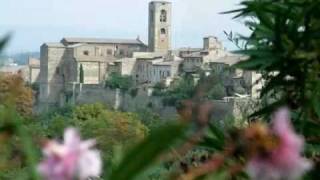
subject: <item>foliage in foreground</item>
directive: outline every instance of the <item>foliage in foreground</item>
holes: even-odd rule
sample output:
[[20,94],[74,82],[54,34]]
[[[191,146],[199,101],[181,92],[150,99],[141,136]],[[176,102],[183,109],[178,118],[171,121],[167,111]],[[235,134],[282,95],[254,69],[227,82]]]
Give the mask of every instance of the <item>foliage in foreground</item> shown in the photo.
[[1,105],[5,105],[14,104],[18,112],[22,115],[27,117],[32,115],[33,99],[33,93],[32,89],[26,86],[23,79],[20,75],[0,75],[0,103]]
[[[246,171],[254,179],[298,179],[310,166],[309,161],[302,157],[303,140],[295,131],[301,132],[306,137],[307,147],[306,155],[314,160],[315,172],[319,166],[318,156],[319,132],[319,40],[319,14],[320,2],[313,0],[281,0],[277,1],[263,0],[242,1],[243,8],[233,12],[239,12],[240,17],[251,17],[254,21],[245,22],[254,32],[248,37],[243,39],[247,48],[239,53],[249,55],[249,60],[237,64],[238,68],[260,71],[267,82],[262,92],[262,97],[266,97],[269,102],[266,107],[253,115],[264,115],[268,117],[279,105],[287,105],[292,109],[294,128],[292,128],[288,110],[282,109],[276,112],[272,117],[272,124],[269,126],[262,122],[251,122],[249,126],[240,128],[234,127],[223,131],[215,126],[207,126],[210,113],[210,105],[206,102],[200,102],[203,94],[196,92],[192,95],[197,102],[187,104],[180,112],[185,121],[167,125],[152,132],[138,144],[130,147],[124,155],[113,154],[112,165],[105,167],[103,179],[142,179],[146,176],[149,180],[154,177],[174,179],[215,179],[219,177],[223,179],[247,179]],[[1,132],[5,139],[14,135],[20,139],[21,146],[17,148],[25,159],[16,161],[28,165],[21,174],[28,175],[33,179],[37,179],[37,174],[34,170],[36,157],[25,129],[15,125],[16,120],[22,119],[17,115],[13,116],[2,115],[9,123],[1,123]],[[79,127],[84,134],[94,131],[109,118],[113,118],[112,113],[108,112],[96,113],[97,107],[90,109],[88,113],[77,115],[72,113],[66,122]],[[208,156],[198,165],[185,163],[182,158],[191,151],[202,147],[208,152]],[[179,169],[174,169],[159,176],[147,174],[153,168],[162,167],[161,171],[170,170],[173,162],[179,162]],[[305,178],[317,179],[316,174],[308,174]],[[115,125],[116,129],[111,128],[111,133],[119,130],[121,126]],[[105,117],[100,120],[94,122],[89,119]],[[15,155],[20,154],[10,150],[8,152]],[[4,108],[4,114],[12,111]],[[131,119],[126,115],[120,116],[126,119]],[[120,123],[126,127],[130,123]],[[313,147],[313,151],[310,151],[309,145]],[[86,112],[84,108],[79,112]],[[125,132],[131,132],[125,128]],[[107,132],[101,130],[101,134]],[[90,129],[85,129],[91,125]]]
[[228,12],[229,13],[236,13],[235,18],[242,18],[249,29],[252,31],[249,36],[234,36],[229,33],[229,39],[239,44],[243,42],[244,46],[238,53],[246,55],[250,58],[235,65],[239,68],[261,72],[263,80],[265,84],[261,92],[261,99],[267,100],[260,110],[251,115],[253,116],[268,117],[275,109],[283,105],[287,105],[292,109],[294,126],[301,133],[306,137],[307,143],[307,147],[306,152],[309,157],[313,158],[317,168],[319,167],[320,143],[320,80],[319,76],[320,68],[320,9],[320,1],[316,0],[281,0],[277,1],[263,0],[255,0],[251,1],[242,1],[240,9]]
[[[96,139],[99,148],[105,165],[109,167],[112,166],[113,160],[115,153],[120,153],[131,147],[135,144],[143,140],[147,135],[149,131],[147,127],[141,122],[136,114],[119,112],[111,110],[100,104],[89,104],[80,106],[72,107],[65,111],[61,110],[47,115],[38,117],[40,119],[28,120],[21,117],[10,108],[7,108],[1,105],[0,114],[0,138],[2,142],[0,152],[3,153],[0,159],[0,178],[4,178],[9,179],[13,177],[18,178],[24,178],[25,174],[29,174],[27,170],[28,168],[24,153],[22,152],[23,148],[21,144],[25,139],[17,135],[11,124],[18,119],[24,129],[27,138],[32,138],[32,141],[26,141],[37,145],[32,148],[35,154],[32,158],[39,160],[40,156],[40,144],[48,138],[61,139],[64,129],[71,126],[77,127],[85,138],[92,138]],[[13,112],[12,116],[6,112]],[[46,117],[46,122],[41,119]],[[13,173],[15,171],[18,173]]]

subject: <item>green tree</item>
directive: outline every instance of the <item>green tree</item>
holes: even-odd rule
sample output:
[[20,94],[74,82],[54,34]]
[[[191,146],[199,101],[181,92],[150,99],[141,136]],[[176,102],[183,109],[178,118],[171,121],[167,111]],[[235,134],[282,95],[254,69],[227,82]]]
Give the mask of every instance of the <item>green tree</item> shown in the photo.
[[4,105],[9,106],[13,105],[20,114],[26,117],[30,116],[32,115],[33,99],[33,93],[32,89],[25,84],[23,78],[19,75],[0,75],[0,105]]
[[133,81],[131,76],[125,75],[124,76],[120,75],[117,73],[112,73],[108,79],[106,80],[105,85],[105,86],[110,88],[113,89],[119,88],[120,89],[123,91],[126,91],[133,87]]
[[224,99],[222,98],[227,96],[225,88],[221,83],[215,85],[209,90],[208,94],[208,98],[211,99],[218,100],[222,99]]
[[193,96],[195,89],[196,84],[195,83],[194,78],[190,75],[188,75],[178,80],[169,87],[163,94],[163,103],[166,105],[173,106],[177,106],[180,102],[182,100],[189,99]]
[[93,138],[97,140],[97,144],[101,150],[106,164],[109,164],[114,153],[115,147],[124,147],[120,149],[126,150],[128,148],[144,139],[147,135],[149,130],[141,121],[138,115],[134,113],[130,113],[114,111],[99,103],[94,104],[87,104],[76,106],[71,108],[71,111],[64,112],[59,110],[54,113],[49,113],[52,115],[46,116],[52,118],[46,122],[48,123],[42,126],[47,136],[54,138],[61,137],[64,129],[70,126],[77,127],[85,138]]
[[79,79],[80,83],[84,83],[84,73],[83,66],[84,65],[80,64],[79,73]]
[[164,82],[160,81],[162,82],[159,82],[154,85],[152,95],[155,96],[159,96],[163,95],[163,93],[166,89],[167,88]]

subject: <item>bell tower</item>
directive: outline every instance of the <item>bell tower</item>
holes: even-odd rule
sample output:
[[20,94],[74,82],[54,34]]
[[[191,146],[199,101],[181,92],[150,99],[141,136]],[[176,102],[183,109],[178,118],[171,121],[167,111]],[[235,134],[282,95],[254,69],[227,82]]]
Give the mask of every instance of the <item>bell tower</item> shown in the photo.
[[148,41],[149,51],[154,52],[166,52],[171,49],[171,7],[172,7],[170,2],[160,1],[153,1],[149,3],[149,26]]

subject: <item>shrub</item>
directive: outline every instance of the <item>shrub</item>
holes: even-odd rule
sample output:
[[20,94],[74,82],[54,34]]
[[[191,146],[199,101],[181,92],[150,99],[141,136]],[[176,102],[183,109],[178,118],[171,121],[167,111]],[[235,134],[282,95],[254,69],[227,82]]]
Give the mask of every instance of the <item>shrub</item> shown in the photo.
[[208,94],[208,98],[218,100],[222,99],[224,99],[222,98],[227,96],[225,87],[221,84],[218,84],[214,86],[209,90]]
[[137,88],[134,88],[130,89],[130,96],[133,98],[137,96],[138,92],[139,89]]
[[130,89],[133,85],[133,81],[131,76],[125,75],[123,76],[116,73],[112,73],[108,79],[106,80],[105,85],[107,87],[108,87],[112,89],[118,89],[116,88],[123,90],[121,91],[126,91]]
[[23,78],[19,75],[2,75],[4,76],[0,76],[0,104],[5,105],[14,105],[17,111],[22,115],[26,117],[32,115],[33,97],[31,88],[25,85]]

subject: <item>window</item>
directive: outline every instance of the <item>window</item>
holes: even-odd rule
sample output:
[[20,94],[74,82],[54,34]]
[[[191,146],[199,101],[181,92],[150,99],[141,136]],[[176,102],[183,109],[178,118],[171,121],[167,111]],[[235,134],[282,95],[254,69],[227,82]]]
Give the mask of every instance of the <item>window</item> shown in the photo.
[[162,27],[160,31],[162,35],[165,34],[166,34],[166,30],[163,28]]
[[107,49],[107,55],[112,55],[112,50],[111,49]]
[[166,22],[167,20],[167,14],[166,10],[161,10],[160,18],[160,22]]
[[124,50],[120,49],[119,55],[124,55]]
[[60,73],[60,68],[58,67],[56,67],[56,70],[55,72],[58,76]]
[[89,56],[87,55],[89,55],[89,51],[85,50],[87,51],[83,51],[83,55]]

